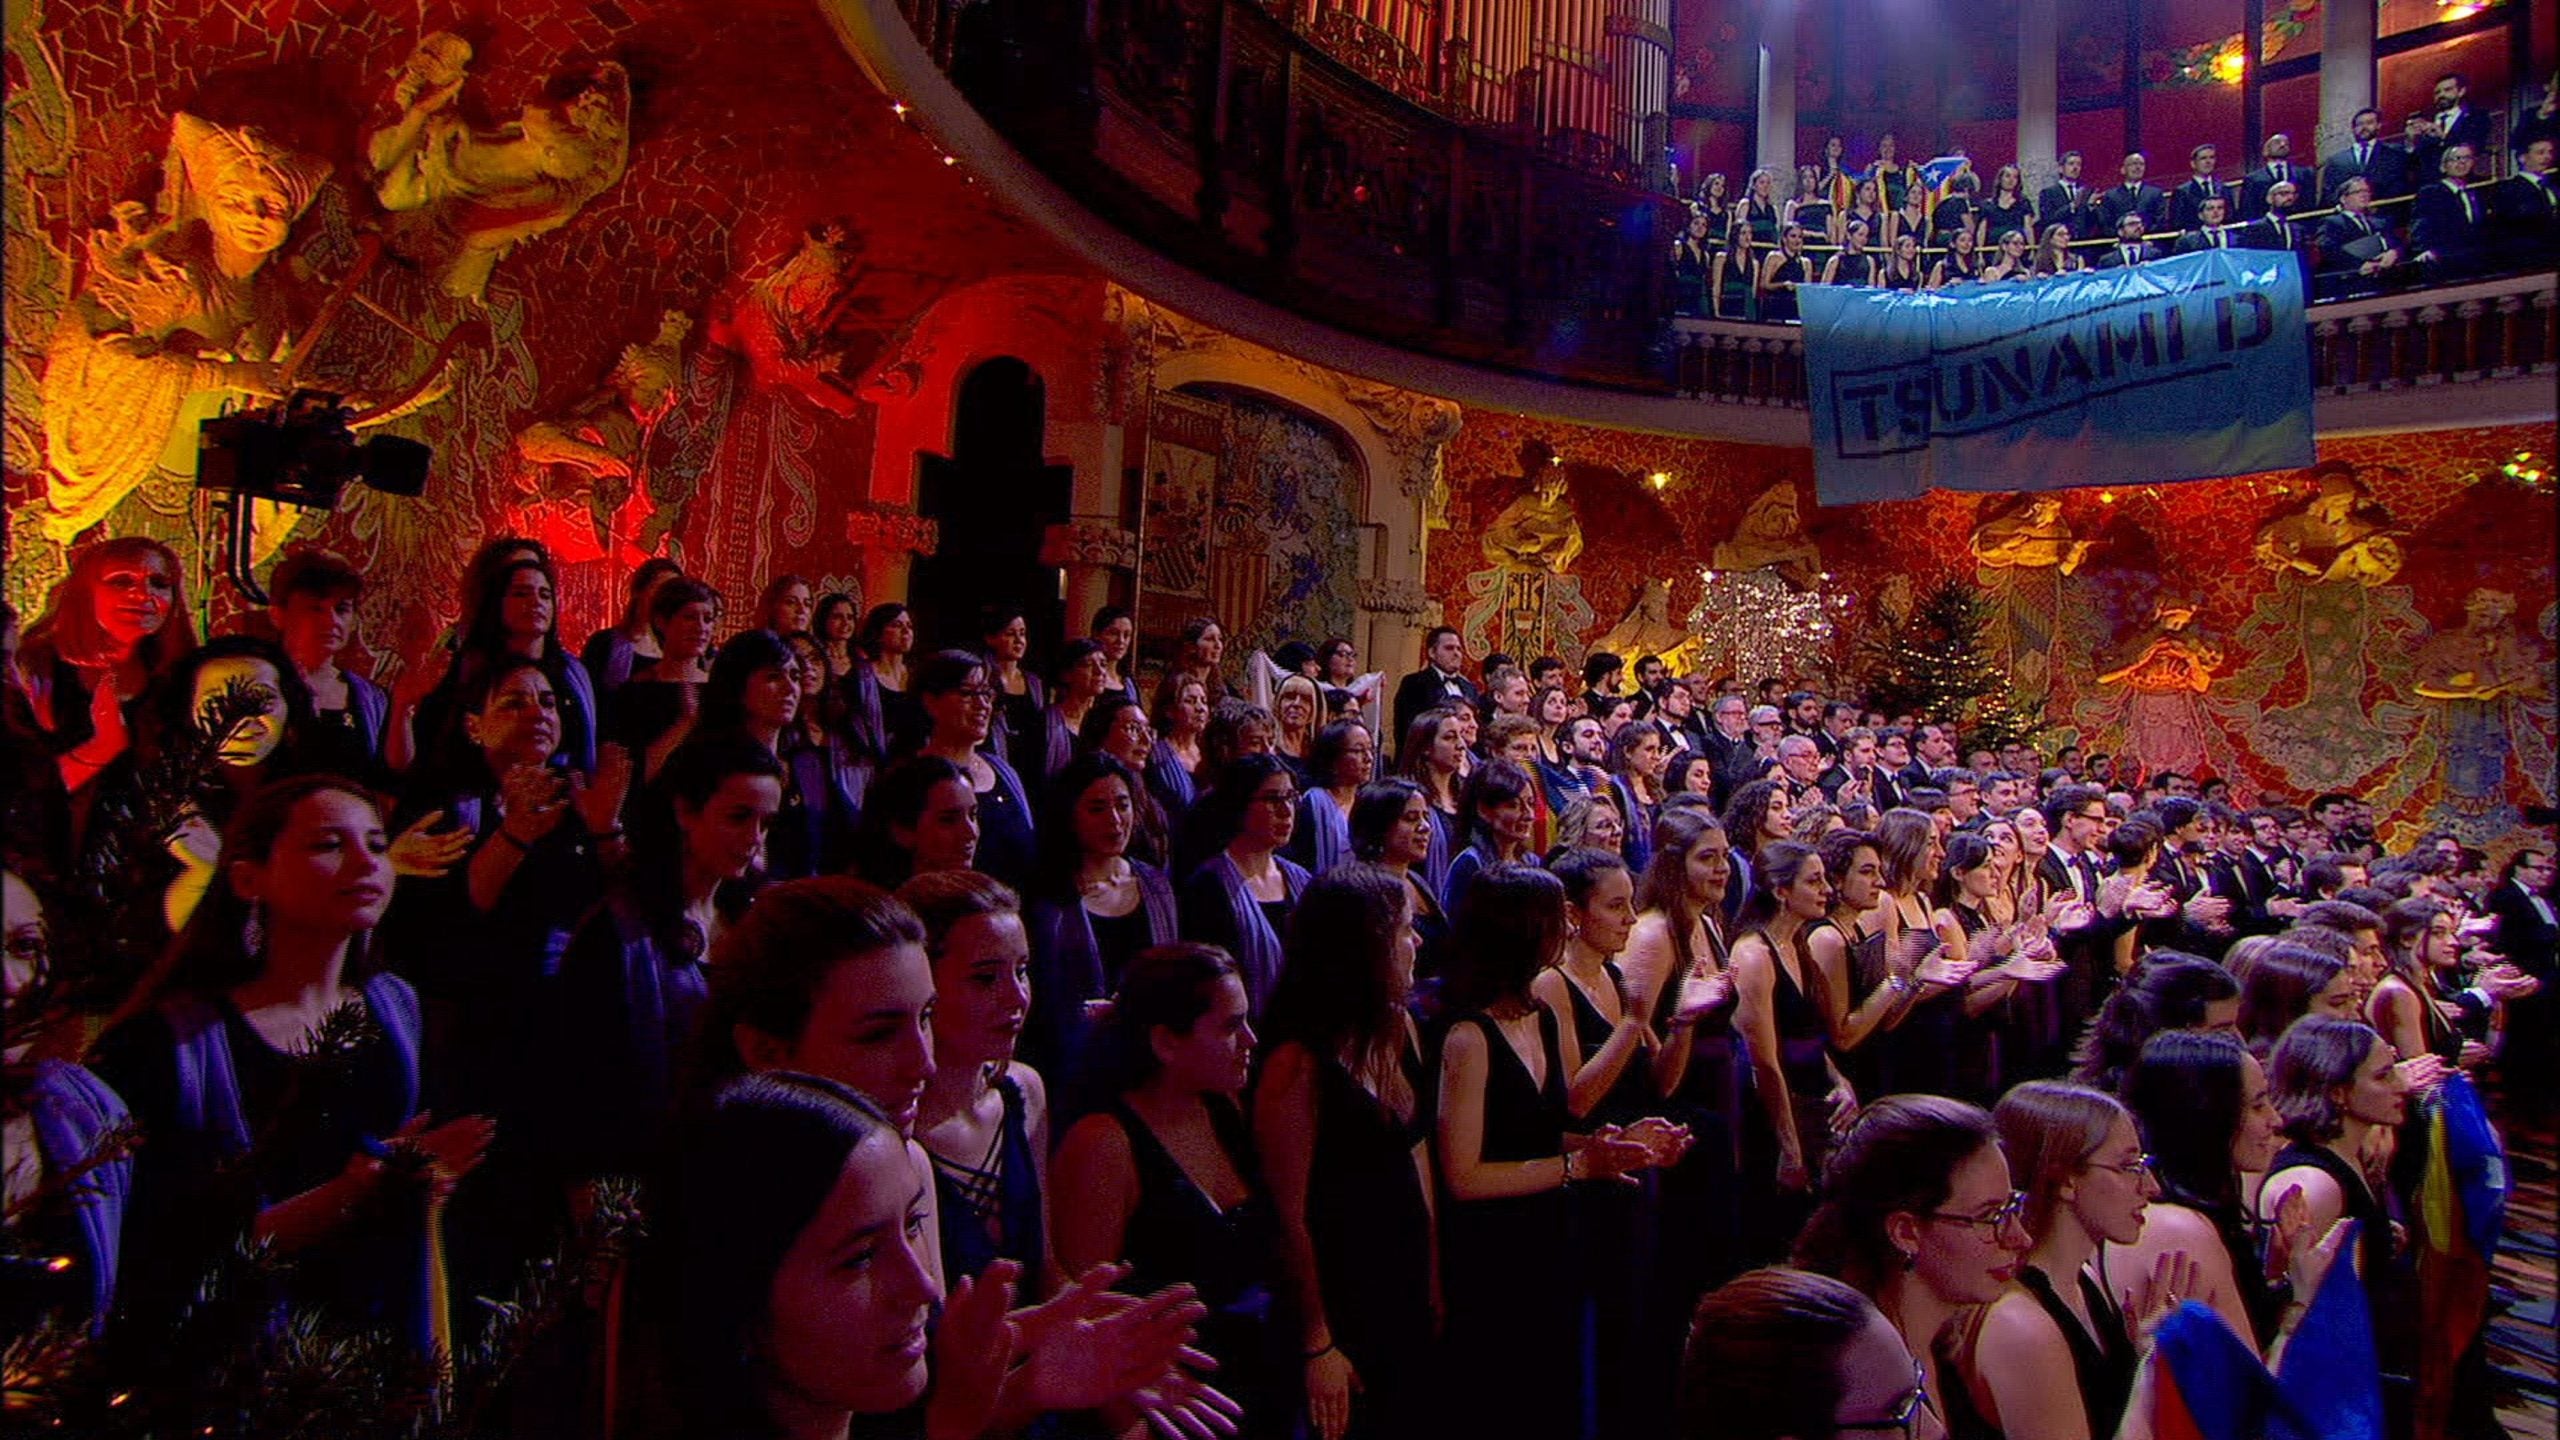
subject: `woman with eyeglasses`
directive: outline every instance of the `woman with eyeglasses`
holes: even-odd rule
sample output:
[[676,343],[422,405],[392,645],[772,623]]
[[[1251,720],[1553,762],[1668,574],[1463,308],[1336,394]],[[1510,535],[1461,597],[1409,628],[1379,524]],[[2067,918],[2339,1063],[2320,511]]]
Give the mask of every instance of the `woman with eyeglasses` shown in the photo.
[[1182,884],[1180,908],[1185,939],[1216,947],[1233,957],[1256,1015],[1267,1002],[1285,961],[1283,942],[1294,907],[1311,879],[1307,871],[1280,854],[1294,831],[1298,794],[1289,769],[1277,756],[1250,753],[1231,760],[1199,807],[1204,837],[1219,848]]
[[1307,756],[1308,781],[1291,841],[1291,858],[1318,877],[1354,857],[1349,821],[1359,790],[1374,778],[1376,749],[1367,724],[1355,718],[1328,723],[1316,736]]
[[1795,1242],[1794,1264],[1844,1281],[1874,1302],[1921,1364],[1926,1413],[1914,1433],[1958,1433],[1949,1387],[1960,1383],[1960,1369],[1938,1349],[1942,1333],[1964,1308],[1991,1304],[2014,1278],[2030,1241],[2021,1221],[2027,1198],[2013,1189],[2010,1168],[1991,1114],[1961,1101],[1933,1095],[1888,1096],[1868,1106],[1828,1158],[1820,1202]]
[[1790,1440],[1807,1435],[1942,1437],[1945,1432],[1927,1406],[1926,1376],[1893,1324],[1866,1296],[1836,1278],[1772,1267],[1745,1274],[1707,1295],[1695,1310],[1678,1376],[1678,1440]]
[[1088,713],[1078,732],[1079,759],[1096,754],[1109,756],[1126,768],[1137,786],[1132,795],[1133,830],[1126,850],[1131,858],[1159,866],[1171,863],[1172,823],[1163,804],[1143,779],[1158,740],[1144,708],[1120,688],[1104,692]]
[[2159,1322],[2184,1299],[2197,1294],[2198,1265],[2182,1251],[2165,1252],[2146,1272],[2129,1273],[2120,1250],[2140,1239],[2156,1185],[2133,1118],[2117,1100],[2086,1087],[2042,1081],[2021,1084],[2003,1096],[1993,1116],[2014,1174],[2024,1179],[2026,1229],[2033,1242],[2012,1286],[1969,1327],[1958,1326],[1966,1362],[1965,1391],[1948,1399],[1969,1401],[1995,1433],[2077,1440],[2117,1435],[2126,1413],[2141,1356]]
[[928,656],[914,668],[913,689],[928,722],[918,755],[945,760],[962,769],[976,798],[979,835],[975,855],[975,868],[1017,887],[1028,882],[1036,861],[1036,836],[1029,794],[1011,764],[984,749],[992,730],[996,699],[984,660],[968,651],[944,650]]

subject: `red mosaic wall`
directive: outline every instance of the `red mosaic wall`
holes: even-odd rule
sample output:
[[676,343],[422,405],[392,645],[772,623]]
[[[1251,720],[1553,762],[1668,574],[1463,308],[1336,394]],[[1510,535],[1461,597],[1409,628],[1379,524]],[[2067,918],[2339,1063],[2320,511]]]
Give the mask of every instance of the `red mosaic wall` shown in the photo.
[[[752,392],[735,358],[707,344],[709,311],[790,258],[813,220],[841,218],[856,269],[825,336],[857,378],[942,294],[992,275],[1080,270],[955,169],[872,88],[808,0],[444,0],[388,9],[351,0],[139,0],[133,5],[65,4],[11,6],[8,36],[8,413],[9,595],[24,609],[60,571],[64,552],[37,528],[46,453],[38,385],[56,318],[84,274],[86,238],[119,200],[153,200],[175,112],[260,127],[288,147],[332,161],[335,174],[287,242],[328,280],[341,271],[351,235],[383,220],[361,173],[362,141],[410,49],[429,32],[457,31],[475,50],[463,104],[481,125],[507,121],[558,72],[614,59],[630,71],[633,96],[629,169],[562,230],[527,241],[499,263],[483,308],[445,298],[405,266],[386,262],[361,290],[368,303],[346,309],[315,359],[316,377],[374,394],[416,375],[423,346],[473,315],[490,323],[496,343],[460,362],[451,394],[391,427],[436,447],[430,492],[415,502],[352,493],[333,518],[300,531],[353,555],[374,578],[363,625],[378,668],[395,652],[414,654],[454,612],[453,578],[481,536],[517,530],[543,534],[571,557],[562,630],[584,634],[613,599],[588,497],[556,483],[525,497],[512,436],[530,421],[562,415],[595,394],[625,345],[650,339],[669,310],[692,319],[681,398],[659,427],[654,451],[672,543],[745,603],[761,576],[789,569],[837,584],[859,576],[860,557],[843,538],[844,509],[866,497],[874,422],[867,403],[836,415],[783,392]],[[186,486],[149,482],[93,533],[148,531],[183,540],[192,526]]]
[[[1913,501],[1823,509],[1814,505],[1810,452],[1598,430],[1471,410],[1450,455],[1449,529],[1434,536],[1428,579],[1456,624],[1471,578],[1486,570],[1481,534],[1516,494],[1521,442],[1543,439],[1569,467],[1586,544],[1568,575],[1590,617],[1571,640],[1585,646],[1625,617],[1648,578],[1672,581],[1670,619],[1684,623],[1704,590],[1699,573],[1715,545],[1733,534],[1745,507],[1774,481],[1792,484],[1834,592],[1852,602],[1829,654],[1807,657],[1803,675],[1855,670],[1858,640],[1889,583],[1923,593],[1950,575],[1985,585],[1997,607],[2020,689],[2045,695],[2057,733],[2116,749],[2132,721],[2121,689],[2097,684],[2095,659],[2145,626],[2164,583],[2189,589],[2201,603],[2195,623],[2226,651],[2209,692],[2187,716],[2213,768],[2245,793],[2301,797],[2330,787],[2366,790],[2402,824],[2434,818],[2485,834],[2514,821],[2517,805],[2552,802],[2554,727],[2547,672],[2539,698],[2508,702],[2492,718],[2507,747],[2499,796],[2453,793],[2443,773],[2450,764],[2473,791],[2483,784],[2455,758],[2490,742],[2479,723],[2448,736],[2444,708],[2413,696],[2416,654],[2433,635],[2462,627],[2466,596],[2486,586],[2517,597],[2515,631],[2548,662],[2556,622],[2554,554],[2560,538],[2548,428],[2516,427],[2323,441],[2321,459],[2351,465],[2399,530],[2404,566],[2383,586],[2282,584],[2251,557],[2259,527],[2301,507],[2317,487],[2300,473],[2063,494],[2065,517],[2077,537],[2096,542],[2076,574],[1978,568],[1967,542],[1990,498],[1939,492]],[[2545,475],[2537,486],[2501,472],[2522,453]]]

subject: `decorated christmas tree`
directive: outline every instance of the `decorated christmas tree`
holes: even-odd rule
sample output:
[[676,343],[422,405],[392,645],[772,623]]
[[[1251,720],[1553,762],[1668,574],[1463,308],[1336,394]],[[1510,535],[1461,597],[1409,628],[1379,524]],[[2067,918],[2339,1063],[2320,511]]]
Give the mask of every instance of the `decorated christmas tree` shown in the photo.
[[1870,634],[1865,644],[1869,707],[1892,713],[1912,713],[1927,721],[1958,726],[1968,747],[1997,749],[2007,744],[2029,742],[2045,728],[2042,700],[2020,700],[2005,666],[1990,652],[1987,641],[1992,619],[1989,600],[1973,586],[1952,578],[1928,593],[1907,616]]

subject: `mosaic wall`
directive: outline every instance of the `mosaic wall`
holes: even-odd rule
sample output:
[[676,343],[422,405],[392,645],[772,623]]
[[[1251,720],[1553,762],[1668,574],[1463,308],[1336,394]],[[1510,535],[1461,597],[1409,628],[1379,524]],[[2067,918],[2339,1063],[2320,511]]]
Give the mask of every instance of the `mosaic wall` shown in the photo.
[[[1807,452],[1602,431],[1471,410],[1449,456],[1448,531],[1434,538],[1429,581],[1481,654],[1497,607],[1466,608],[1465,596],[1536,591],[1557,653],[1575,661],[1605,634],[1716,641],[1721,616],[1697,614],[1710,572],[1776,567],[1791,595],[1819,599],[1837,621],[1831,641],[1799,650],[1794,675],[1855,679],[1861,640],[1947,576],[1978,584],[1993,602],[1996,634],[2019,692],[2041,698],[2060,738],[2228,777],[2241,794],[2301,798],[2333,787],[2362,789],[2398,824],[2448,823],[2485,840],[2514,825],[2520,805],[2553,803],[2555,733],[2551,673],[2560,510],[2551,491],[2551,433],[2539,426],[2323,441],[2318,470],[2175,485],[2065,491],[2055,512],[2021,511],[2001,498],[1942,494],[1886,505],[1816,508]],[[1539,575],[1491,561],[1485,540],[1523,512],[1522,449],[1531,440],[1553,447],[1582,540],[1563,574]],[[1648,583],[1665,582],[1646,619]]]
[[[125,6],[56,3],[9,6],[7,180],[9,596],[24,610],[61,570],[65,542],[80,534],[159,532],[213,565],[191,472],[193,420],[293,365],[297,380],[396,408],[379,428],[433,445],[433,479],[417,501],[351,491],[335,515],[297,527],[359,559],[375,583],[362,619],[377,670],[391,669],[452,617],[454,576],[478,537],[512,530],[543,535],[565,559],[563,630],[581,632],[605,616],[617,568],[649,550],[673,550],[737,598],[784,568],[841,584],[862,570],[842,515],[868,491],[876,400],[912,398],[912,379],[878,363],[937,298],[990,275],[1075,271],[890,111],[806,0],[603,0],[384,9],[343,0],[138,0]],[[256,549],[272,554],[293,515],[263,516]],[[260,209],[282,245],[255,237]]]

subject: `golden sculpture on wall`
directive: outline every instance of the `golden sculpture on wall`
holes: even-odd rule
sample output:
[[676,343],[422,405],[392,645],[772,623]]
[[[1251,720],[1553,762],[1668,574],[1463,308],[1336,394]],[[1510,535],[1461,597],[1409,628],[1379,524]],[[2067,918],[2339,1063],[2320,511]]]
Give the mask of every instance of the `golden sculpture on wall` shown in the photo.
[[277,396],[289,347],[294,274],[271,263],[331,172],[328,162],[287,149],[254,128],[226,127],[183,113],[175,117],[155,213],[134,201],[114,206],[111,226],[91,233],[84,282],[49,343],[42,389],[48,473],[45,532],[63,543],[98,522],[157,469],[193,475],[200,423],[236,398]]
[[2271,571],[2296,573],[2316,581],[2350,581],[2369,588],[2387,583],[2399,573],[2404,557],[2395,522],[2344,462],[2329,462],[2312,471],[2320,486],[2315,496],[2298,512],[2279,517],[2260,528],[2253,553],[2260,564]]
[[2514,696],[2539,697],[2549,692],[2549,662],[2511,626],[2518,602],[2512,593],[2482,587],[2466,597],[2466,623],[2463,629],[2443,633],[2423,645],[2416,658],[2415,693],[2434,700],[2490,701]]
[[1995,507],[1990,517],[1975,529],[1968,543],[1977,561],[1986,568],[2057,569],[2064,575],[2073,574],[2085,560],[2093,542],[2075,539],[2067,521],[2063,518],[2060,498],[2047,494],[2035,494],[2010,507]]
[[707,336],[714,346],[742,355],[757,388],[789,390],[833,414],[850,416],[859,408],[847,347],[832,334],[854,295],[855,245],[848,222],[826,219],[810,226],[795,254],[772,273],[745,286],[744,293],[713,310]]
[[2166,593],[2155,602],[2153,622],[2102,660],[2098,684],[2124,684],[2138,694],[2202,694],[2210,688],[2212,672],[2224,662],[2223,650],[2200,631],[2192,629],[2197,607],[2193,599]]
[[1790,481],[1781,480],[1770,485],[1750,503],[1732,536],[1715,546],[1710,558],[1715,571],[1732,572],[1770,569],[1799,590],[1813,590],[1822,577],[1823,568],[1818,545],[1802,533],[1797,487]]
[[620,180],[629,160],[630,83],[623,67],[610,61],[575,79],[574,91],[557,78],[546,93],[566,95],[525,103],[514,122],[483,130],[473,127],[455,108],[473,55],[467,41],[441,32],[422,40],[395,80],[390,99],[395,116],[365,137],[376,197],[385,209],[405,218],[395,226],[395,248],[429,268],[447,295],[480,301],[497,263],[517,244],[565,226],[588,203]]
[[[693,326],[690,317],[673,310],[665,312],[652,340],[626,346],[604,384],[563,415],[530,423],[517,432],[514,446],[525,465],[518,475],[519,491],[540,508],[579,508],[580,499],[597,540],[597,555],[564,557],[635,560],[653,551],[657,540],[673,521],[674,511],[658,511],[648,490],[648,455],[655,429],[676,404],[682,383],[682,347]],[[569,485],[552,485],[553,466],[576,473]],[[556,533],[577,533],[570,526]]]
[[1563,574],[1580,554],[1585,543],[1568,488],[1566,467],[1553,449],[1542,440],[1529,439],[1520,448],[1521,479],[1526,491],[1504,508],[1484,533],[1481,547],[1487,560],[1497,567]]
[[1631,662],[1645,655],[1659,656],[1674,674],[1684,674],[1692,667],[1703,646],[1699,637],[1668,618],[1671,582],[1664,578],[1646,579],[1637,599],[1623,618],[1591,646],[1593,650],[1617,655]]

